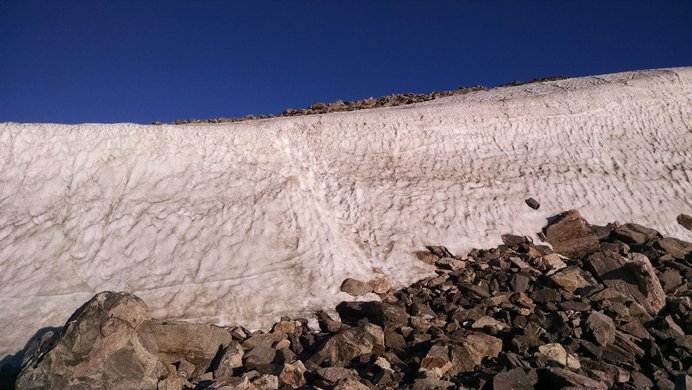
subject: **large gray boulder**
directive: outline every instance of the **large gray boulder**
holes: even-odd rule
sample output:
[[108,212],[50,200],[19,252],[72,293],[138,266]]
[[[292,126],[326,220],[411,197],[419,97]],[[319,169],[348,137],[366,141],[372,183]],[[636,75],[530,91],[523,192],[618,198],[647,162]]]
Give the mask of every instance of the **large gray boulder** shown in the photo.
[[143,301],[131,294],[123,293],[104,292],[98,294],[75,312],[60,332],[50,337],[44,337],[41,344],[36,346],[25,359],[15,387],[20,390],[29,389],[156,389],[160,378],[167,376],[168,372],[164,363],[159,359],[157,343],[151,332],[149,310]]

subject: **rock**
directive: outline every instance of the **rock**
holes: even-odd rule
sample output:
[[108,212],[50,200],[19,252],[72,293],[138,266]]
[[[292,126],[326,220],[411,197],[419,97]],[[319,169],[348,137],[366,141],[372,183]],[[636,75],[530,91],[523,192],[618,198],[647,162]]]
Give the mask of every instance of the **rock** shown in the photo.
[[434,264],[439,268],[455,271],[461,269],[465,268],[466,264],[465,262],[454,258],[441,258]]
[[681,214],[677,216],[677,222],[682,226],[688,230],[692,230],[692,216],[690,216],[685,214]]
[[511,248],[515,248],[520,246],[523,244],[527,244],[531,243],[531,239],[529,237],[513,235],[507,234],[501,235],[501,237],[504,244]]
[[593,250],[597,248],[599,243],[598,237],[592,230],[590,226],[581,216],[577,210],[571,210],[557,216],[558,217],[543,230],[547,240],[553,247],[554,251],[569,257],[577,257]]
[[24,365],[16,383],[16,389],[63,389],[67,388],[94,389],[157,389],[158,381],[170,375],[165,365],[158,357],[158,348],[151,329],[149,310],[143,301],[133,295],[125,293],[103,292],[96,295],[73,314],[59,333],[34,350],[34,354],[25,358]]
[[272,363],[276,356],[277,352],[275,349],[261,345],[258,345],[250,350],[244,354],[244,365],[246,368],[251,370],[256,369],[261,369],[268,365]]
[[325,311],[321,310],[316,313],[319,327],[322,331],[332,333],[337,333],[341,331],[349,328],[349,326],[342,323],[334,320]]
[[492,384],[492,390],[532,390],[534,389],[533,385],[523,369],[521,368],[515,368],[508,371],[500,372],[493,377]]
[[529,274],[519,272],[512,275],[509,285],[512,291],[522,293],[526,291],[532,278]]
[[668,253],[675,259],[680,260],[684,259],[692,253],[692,244],[675,238],[666,237],[659,240],[654,244],[655,247],[664,251]]
[[636,371],[635,371],[631,373],[631,378],[637,389],[649,389],[653,388],[654,384],[647,376],[640,372]]
[[318,368],[316,372],[318,376],[322,378],[329,383],[333,385],[342,380],[347,378],[354,379],[358,377],[357,373],[351,369],[340,367],[322,367]]
[[258,389],[267,390],[277,390],[279,386],[278,378],[274,375],[263,374],[258,378],[251,381],[253,385],[255,385]]
[[567,369],[551,367],[552,368],[541,368],[537,370],[539,380],[535,388],[554,389],[580,389],[605,390],[609,387],[606,384],[576,373]]
[[678,288],[680,288],[686,285],[686,281],[683,280],[680,274],[677,270],[673,269],[668,269],[660,274],[658,278],[660,282],[665,293],[671,294],[675,294]]
[[297,388],[305,385],[306,383],[304,376],[306,369],[303,363],[299,360],[295,362],[288,364],[284,364],[283,368],[278,378],[281,383],[289,385],[293,388]]
[[336,390],[369,390],[369,387],[363,384],[356,379],[348,378],[339,382],[333,389]]
[[439,257],[428,251],[419,251],[415,253],[416,257],[423,262],[431,265],[435,264],[440,257]]
[[595,284],[593,277],[578,267],[571,266],[563,269],[550,276],[551,281],[568,292],[573,293],[579,289]]
[[243,363],[244,350],[237,341],[234,340],[223,352],[217,366],[213,369],[214,377],[217,378],[231,376],[233,375],[233,369],[241,367]]
[[332,366],[340,367],[344,367],[353,359],[362,355],[375,354],[381,354],[384,350],[384,333],[381,327],[367,323],[361,326],[345,330],[334,336],[327,341],[321,349],[309,359],[316,364],[322,364],[326,363]]
[[469,372],[474,370],[477,365],[481,364],[484,358],[496,358],[502,350],[502,341],[495,337],[481,333],[468,333],[464,332],[455,337],[455,334],[450,335],[454,338],[454,343],[451,347],[450,353],[452,358],[453,367],[449,371],[449,375],[455,375],[462,372]]
[[359,280],[348,278],[342,283],[341,287],[341,291],[353,296],[359,296],[364,295],[371,292],[372,288],[365,282]]
[[585,324],[586,331],[590,333],[595,341],[602,346],[607,346],[615,341],[615,325],[612,319],[599,311],[592,311],[589,315]]
[[562,345],[556,343],[544,344],[546,345],[539,346],[538,351],[535,355],[536,357],[544,359],[549,362],[554,362],[559,364],[564,367],[574,368],[577,369],[581,367],[579,361],[575,356],[568,354]]
[[633,223],[628,223],[615,229],[611,234],[620,240],[628,244],[644,244],[655,238],[660,236],[658,232],[652,229],[647,228],[641,225]]
[[389,283],[386,279],[382,278],[378,278],[369,281],[368,284],[372,289],[373,292],[377,294],[384,294],[388,292],[391,288],[391,287]]
[[435,255],[439,258],[449,257],[453,257],[453,255],[449,252],[447,248],[443,246],[426,246],[426,250],[427,248],[431,253]]
[[650,262],[646,256],[636,253],[632,253],[633,259],[629,260],[614,252],[600,251],[589,256],[586,261],[592,272],[601,282],[625,296],[639,303],[652,315],[657,314],[665,305],[665,294]]
[[151,325],[152,331],[159,349],[161,358],[167,363],[174,363],[183,359],[195,365],[195,369],[191,377],[197,376],[207,371],[215,357],[225,348],[229,346],[232,340],[231,334],[224,329],[213,325],[170,321],[153,321]]
[[419,372],[426,377],[433,378],[440,378],[452,368],[453,366],[449,353],[449,347],[446,345],[432,345],[425,356],[420,363]]
[[525,200],[525,203],[531,208],[535,210],[538,210],[540,207],[540,203],[536,200],[533,198],[529,198]]
[[496,331],[500,331],[509,328],[507,325],[489,316],[483,316],[472,324],[472,329],[482,329],[487,327]]
[[562,261],[562,260],[557,253],[553,253],[546,255],[542,256],[541,260],[546,270],[559,270],[564,268],[568,266]]
[[413,390],[442,390],[453,389],[458,388],[451,382],[435,378],[419,378],[414,380]]
[[396,305],[382,302],[343,302],[335,307],[343,323],[356,326],[361,319],[366,318],[370,323],[378,325],[382,327],[387,331],[396,329],[398,327],[406,325],[408,321],[408,315],[404,309]]

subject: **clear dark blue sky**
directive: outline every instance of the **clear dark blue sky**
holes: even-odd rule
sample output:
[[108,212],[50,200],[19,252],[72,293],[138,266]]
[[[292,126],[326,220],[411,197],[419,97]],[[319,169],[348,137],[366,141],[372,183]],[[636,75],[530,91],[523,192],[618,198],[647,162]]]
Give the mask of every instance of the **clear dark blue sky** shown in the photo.
[[639,69],[692,65],[692,1],[639,1],[633,0],[611,1],[342,1],[100,0],[0,0],[0,122],[137,122],[272,113],[288,108],[304,107],[318,101],[350,100],[403,92],[426,92],[476,84],[495,86],[509,81],[556,75],[578,76]]

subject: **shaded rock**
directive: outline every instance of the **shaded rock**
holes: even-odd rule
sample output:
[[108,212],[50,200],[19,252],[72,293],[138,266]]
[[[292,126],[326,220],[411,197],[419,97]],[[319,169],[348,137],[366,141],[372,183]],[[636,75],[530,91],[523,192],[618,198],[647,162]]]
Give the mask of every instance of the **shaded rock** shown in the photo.
[[425,356],[420,363],[419,372],[426,377],[436,378],[440,378],[452,368],[453,366],[449,352],[449,347],[446,345],[432,345]]
[[528,288],[531,280],[531,276],[525,273],[518,272],[512,275],[509,285],[512,291],[517,292],[525,292]]
[[632,254],[633,260],[625,258],[614,252],[601,251],[593,254],[587,258],[587,262],[593,274],[603,283],[621,294],[641,304],[649,314],[654,315],[660,311],[665,305],[665,294],[650,262],[646,256],[636,253]]
[[660,236],[658,232],[652,229],[647,228],[641,225],[633,223],[627,223],[615,229],[611,234],[620,240],[628,244],[644,244],[655,238]]
[[319,327],[322,331],[332,333],[337,333],[341,331],[349,328],[349,326],[342,323],[334,320],[325,311],[321,310],[316,313]]
[[679,214],[676,219],[679,224],[685,228],[689,230],[692,230],[692,216],[691,216],[684,214]]
[[384,333],[381,327],[367,323],[361,326],[345,330],[330,338],[318,352],[309,359],[316,364],[327,364],[338,367],[344,367],[353,359],[362,355],[375,354],[381,354],[384,350]]
[[191,376],[197,376],[203,373],[209,368],[214,357],[225,348],[229,346],[232,340],[231,334],[224,329],[213,325],[170,321],[156,321],[151,324],[152,331],[159,349],[161,358],[168,363],[174,363],[183,359],[195,365],[195,369]]
[[384,330],[393,330],[408,323],[408,316],[406,312],[403,308],[392,304],[381,302],[343,302],[335,307],[343,323],[356,326],[361,319],[367,319],[370,323],[378,325],[384,328]]
[[250,350],[244,354],[244,366],[248,369],[260,369],[257,371],[263,371],[264,367],[272,363],[276,357],[277,351],[273,348],[261,345],[258,345]]
[[600,345],[605,346],[614,342],[615,338],[615,325],[612,319],[601,312],[597,311],[593,311],[589,315],[585,324],[587,330],[592,336],[595,341]]
[[345,279],[341,286],[341,291],[353,296],[359,296],[364,295],[371,292],[372,289],[368,283],[358,280],[350,278]]
[[231,376],[233,375],[233,370],[242,366],[243,362],[244,350],[237,341],[232,341],[230,345],[224,350],[217,365],[213,370],[214,376],[216,378]]
[[525,203],[531,208],[535,210],[538,210],[540,207],[540,203],[536,200],[533,198],[529,198],[525,200]]
[[675,259],[680,260],[684,259],[692,253],[692,244],[675,238],[667,237],[657,241],[654,245],[655,247],[664,251],[668,253]]
[[508,371],[500,372],[493,377],[492,384],[492,390],[531,390],[534,388],[530,379],[522,368],[515,368]]
[[63,389],[68,388],[93,389],[156,389],[160,378],[165,379],[170,374],[158,357],[158,349],[149,322],[150,318],[148,308],[139,298],[127,293],[104,292],[96,295],[73,314],[59,333],[38,347],[31,356],[26,357],[24,365],[16,383],[17,389]]
[[597,381],[583,375],[578,374],[567,369],[561,368],[541,368],[537,370],[539,380],[535,388],[556,389],[565,388],[584,389],[605,390],[609,387],[604,383]]
[[573,293],[579,289],[595,284],[593,277],[578,267],[572,266],[563,269],[550,276],[551,281],[563,289],[571,293]]
[[569,257],[579,256],[589,252],[598,247],[599,241],[597,236],[592,230],[590,226],[581,216],[577,210],[571,210],[557,216],[558,217],[543,230],[546,237],[546,241],[550,243],[555,251]]
[[335,384],[340,381],[344,379],[356,379],[359,375],[353,370],[348,368],[338,367],[321,367],[316,370],[317,375],[326,381],[331,384]]
[[457,388],[454,383],[448,381],[435,378],[418,378],[420,379],[415,379],[413,387],[414,390],[442,390],[453,389]]

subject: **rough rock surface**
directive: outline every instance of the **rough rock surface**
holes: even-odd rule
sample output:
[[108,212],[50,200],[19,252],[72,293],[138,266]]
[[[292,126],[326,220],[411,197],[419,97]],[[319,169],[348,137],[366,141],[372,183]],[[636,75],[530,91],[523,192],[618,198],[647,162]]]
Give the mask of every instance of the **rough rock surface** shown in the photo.
[[148,307],[138,298],[129,294],[104,292],[97,295],[75,312],[60,332],[34,350],[32,354],[26,358],[16,385],[18,389],[64,389],[68,387],[88,389],[157,389],[159,378],[168,374],[165,365],[158,357],[158,347],[151,328]]
[[657,232],[636,224],[592,226],[571,212],[571,217],[554,220],[559,229],[546,228],[547,232],[587,232],[588,241],[558,240],[571,255],[563,260],[548,247],[521,236],[505,235],[501,247],[472,251],[466,256],[454,256],[446,247],[428,246],[429,257],[435,259],[436,274],[397,291],[381,293],[389,302],[343,302],[336,307],[340,322],[325,312],[316,313],[320,330],[311,330],[306,319],[283,318],[268,332],[251,332],[242,327],[226,328],[150,320],[146,305],[130,294],[100,293],[75,314],[56,338],[44,337],[28,355],[18,383],[18,388],[61,388],[72,382],[84,388],[233,389],[504,389],[552,388],[683,389],[692,382],[692,269],[689,256],[679,256],[690,244],[662,236]]

